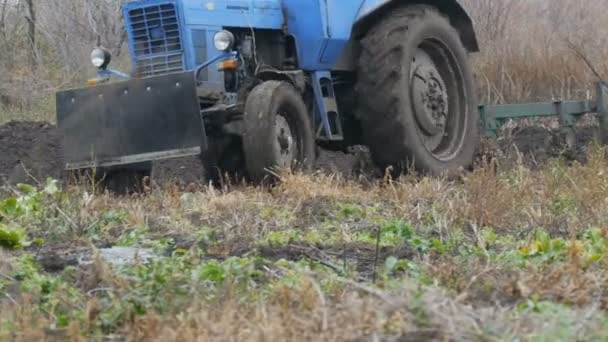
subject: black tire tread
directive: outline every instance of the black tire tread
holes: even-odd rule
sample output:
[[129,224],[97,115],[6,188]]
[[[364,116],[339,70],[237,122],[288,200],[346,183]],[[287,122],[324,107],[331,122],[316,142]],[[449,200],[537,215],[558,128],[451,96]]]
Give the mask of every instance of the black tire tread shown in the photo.
[[[450,30],[449,34],[460,39],[457,30],[450,25],[449,19],[441,14],[436,8],[426,5],[409,5],[397,8],[381,19],[372,27],[361,40],[361,53],[358,66],[358,77],[357,90],[359,101],[357,108],[357,117],[361,120],[365,138],[371,150],[374,161],[381,167],[394,166],[400,173],[405,165],[394,165],[398,163],[408,162],[415,153],[407,143],[406,130],[398,107],[404,92],[398,84],[404,77],[401,63],[407,48],[406,39],[412,28],[424,21],[432,20],[441,24]],[[419,170],[420,165],[415,165],[417,170],[437,174],[439,170]]]
[[304,154],[308,156],[299,167],[306,171],[311,170],[314,162],[314,137],[310,121],[307,117],[307,109],[299,93],[291,84],[281,81],[266,81],[253,89],[248,96],[245,108],[244,122],[243,147],[248,175],[253,180],[257,182],[262,181],[268,176],[267,168],[272,167],[273,161],[269,148],[272,144],[269,132],[273,129],[275,113],[266,112],[278,100],[288,100],[298,108],[297,119],[300,123],[298,129],[302,135]]

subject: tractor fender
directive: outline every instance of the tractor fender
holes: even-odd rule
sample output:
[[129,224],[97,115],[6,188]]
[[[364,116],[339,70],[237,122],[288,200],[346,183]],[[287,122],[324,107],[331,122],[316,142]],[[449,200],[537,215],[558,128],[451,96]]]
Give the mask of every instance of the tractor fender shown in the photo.
[[354,24],[353,33],[355,37],[363,35],[375,21],[383,14],[398,6],[413,4],[425,4],[433,6],[449,18],[451,23],[458,31],[465,47],[471,52],[479,52],[479,46],[474,27],[473,21],[461,4],[459,0],[365,0],[360,9]]

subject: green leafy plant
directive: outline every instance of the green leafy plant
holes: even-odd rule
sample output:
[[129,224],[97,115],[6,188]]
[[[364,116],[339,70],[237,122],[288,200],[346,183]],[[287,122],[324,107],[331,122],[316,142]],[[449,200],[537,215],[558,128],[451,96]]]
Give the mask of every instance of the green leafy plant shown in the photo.
[[9,249],[19,249],[30,245],[27,234],[24,229],[20,228],[10,228],[0,223],[0,246]]
[[10,197],[0,202],[0,222],[4,218],[16,217],[23,214],[23,209],[19,204],[17,198],[13,197]]
[[379,244],[382,246],[397,246],[403,244],[407,244],[422,253],[433,251],[439,253],[443,253],[447,251],[447,248],[441,240],[437,239],[428,239],[418,235],[410,225],[400,220],[391,220],[381,225],[378,232],[374,232],[370,231],[362,233],[356,234],[356,240],[372,244],[376,244],[379,235]]
[[276,247],[285,246],[292,242],[300,239],[300,232],[293,230],[286,230],[282,231],[277,231],[269,232],[263,240],[262,242],[268,245]]
[[[56,197],[60,195],[60,191],[57,180],[49,178],[45,184],[40,186],[40,189],[26,184],[18,184],[16,188],[17,195],[0,200],[0,247],[11,249],[16,249],[26,247],[30,245],[29,236],[35,233],[24,228],[32,225],[39,226],[41,222],[46,220],[51,206],[47,202],[57,199]],[[39,246],[43,240],[34,237],[34,240]]]
[[360,205],[347,203],[338,203],[338,209],[337,214],[338,218],[363,218],[367,215],[366,208]]
[[582,239],[584,247],[585,259],[590,262],[599,262],[606,259],[608,255],[608,231],[596,228],[592,228],[584,232]]
[[56,328],[65,328],[73,321],[79,321],[83,319],[84,313],[80,310],[75,310],[75,308],[81,308],[85,306],[86,300],[84,294],[60,276],[47,274],[43,273],[38,266],[33,256],[27,254],[17,259],[14,277],[19,281],[19,289],[23,292],[35,296],[38,300],[37,305],[33,308],[51,319],[51,327]]
[[519,255],[525,259],[537,259],[541,261],[554,261],[563,260],[566,258],[568,250],[568,243],[564,240],[560,238],[552,238],[546,231],[538,230],[535,234],[532,241],[519,250]]
[[399,259],[393,256],[389,257],[385,260],[384,268],[384,272],[388,275],[393,275],[398,272],[402,272],[408,270],[409,266],[409,261],[403,259]]

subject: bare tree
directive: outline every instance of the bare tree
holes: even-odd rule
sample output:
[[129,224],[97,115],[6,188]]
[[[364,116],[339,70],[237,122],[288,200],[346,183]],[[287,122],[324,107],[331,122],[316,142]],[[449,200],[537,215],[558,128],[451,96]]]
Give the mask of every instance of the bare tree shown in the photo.
[[32,67],[36,67],[38,59],[37,53],[36,42],[36,11],[34,3],[34,0],[26,0],[26,4],[28,12],[26,17],[28,24],[28,40],[30,47],[30,64]]
[[6,17],[8,2],[8,0],[2,0],[0,3],[0,37],[5,38],[6,22]]
[[[121,13],[122,0],[0,0],[0,78],[0,104],[23,107],[29,107],[41,99],[46,98],[59,88],[79,84],[94,73],[95,69],[90,65],[89,54],[100,35],[103,45],[111,49],[116,58],[120,56],[126,39]],[[115,64],[127,68],[128,59],[115,58]]]
[[465,0],[463,2],[469,13],[471,13],[476,24],[477,30],[483,41],[491,42],[503,39],[508,31],[508,27],[512,22],[512,18],[518,6],[521,6],[523,0]]

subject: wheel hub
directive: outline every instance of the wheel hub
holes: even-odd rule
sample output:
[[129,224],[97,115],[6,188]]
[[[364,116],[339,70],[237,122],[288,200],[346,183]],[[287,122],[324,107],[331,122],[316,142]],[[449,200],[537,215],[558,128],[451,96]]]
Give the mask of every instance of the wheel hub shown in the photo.
[[277,158],[277,165],[281,168],[287,168],[291,167],[292,163],[296,158],[296,145],[293,133],[286,118],[281,115],[276,115],[275,122],[275,154]]
[[421,51],[417,53],[412,66],[411,83],[411,91],[412,105],[415,116],[422,133],[427,136],[430,150],[437,148],[441,142],[446,130],[448,114],[448,98],[447,89],[443,80],[437,68],[431,58],[425,52]]

